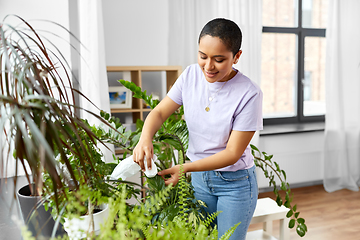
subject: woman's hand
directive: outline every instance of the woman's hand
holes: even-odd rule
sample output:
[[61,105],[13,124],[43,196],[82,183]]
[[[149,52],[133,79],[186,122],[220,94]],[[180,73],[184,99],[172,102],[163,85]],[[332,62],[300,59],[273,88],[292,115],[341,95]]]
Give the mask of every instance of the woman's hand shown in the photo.
[[144,156],[146,156],[148,169],[151,169],[151,160],[153,156],[153,149],[152,138],[163,123],[174,111],[180,107],[180,106],[172,100],[167,96],[149,113],[150,114],[146,117],[139,142],[135,148],[133,152],[133,160],[140,166],[143,171],[145,171],[144,162]]
[[134,149],[133,154],[133,160],[141,167],[142,171],[145,171],[144,158],[146,156],[147,163],[148,169],[151,169],[151,160],[153,156],[153,147],[152,140],[150,139],[140,139],[138,143]]
[[[174,186],[178,183],[180,176],[180,165],[175,165],[175,166],[168,169],[166,169],[158,173],[158,175],[162,177],[164,180],[166,185],[172,184]],[[171,177],[169,178],[165,178],[166,175],[171,175]],[[183,174],[185,174],[184,171]]]

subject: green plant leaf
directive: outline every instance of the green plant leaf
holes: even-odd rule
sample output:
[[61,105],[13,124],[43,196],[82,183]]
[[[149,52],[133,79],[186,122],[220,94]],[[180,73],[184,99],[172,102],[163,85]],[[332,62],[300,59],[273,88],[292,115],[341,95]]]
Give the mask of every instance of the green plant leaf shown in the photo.
[[257,151],[259,154],[260,152],[260,151],[255,145],[251,144],[250,145],[251,149]]
[[142,130],[144,123],[145,122],[139,119],[137,119],[136,124],[136,128]]
[[297,207],[296,203],[293,207],[293,211],[296,212]]
[[289,222],[289,225],[288,225],[291,230],[295,225],[295,219],[291,219]]
[[154,192],[159,192],[165,189],[166,188],[165,183],[162,177],[161,177],[157,175],[155,177],[151,178],[147,178],[147,183],[150,189],[156,191]]
[[275,166],[276,166],[276,170],[279,172],[281,172],[281,170],[277,162],[274,162]]
[[302,237],[305,236],[307,229],[306,225],[302,224],[299,224],[296,229],[298,235]]
[[304,224],[305,222],[306,221],[302,218],[298,218],[297,221],[299,224]]
[[100,116],[104,118],[106,113],[105,111],[101,110],[100,111]]
[[293,215],[293,211],[291,210],[290,209],[286,215],[287,218],[289,218]]
[[168,138],[160,138],[160,142],[161,141],[165,143],[167,143],[174,147],[174,148],[178,150],[182,150],[182,146],[180,142],[176,139]]
[[287,177],[286,175],[286,172],[283,170],[281,170],[282,175],[283,174],[285,182]]
[[286,191],[285,196],[285,200],[289,202],[291,202],[290,199],[289,195],[289,191]]
[[222,237],[218,240],[224,240],[229,239],[232,234],[233,234],[236,229],[241,223],[241,222],[238,223],[234,225],[234,226],[227,230],[227,232],[225,232],[223,236],[220,236]]

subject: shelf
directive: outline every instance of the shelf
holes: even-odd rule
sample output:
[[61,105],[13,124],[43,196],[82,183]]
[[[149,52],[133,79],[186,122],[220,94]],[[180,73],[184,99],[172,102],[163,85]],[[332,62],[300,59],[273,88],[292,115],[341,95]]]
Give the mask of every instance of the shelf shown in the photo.
[[[145,72],[166,72],[166,91],[167,93],[180,75],[182,70],[181,66],[107,66],[107,72],[111,73],[118,72],[127,72],[127,76],[123,78],[126,80],[131,81],[141,88],[143,87],[143,78],[142,74]],[[123,113],[128,114],[132,114],[131,119],[134,124],[138,119],[144,120],[147,114],[152,110],[143,105],[143,99],[132,98],[132,109],[126,109],[112,108],[111,111],[112,114],[121,114]]]
[[123,109],[115,108],[111,108],[111,113],[120,113],[135,112],[141,112],[141,110],[139,109]]
[[137,109],[126,109],[112,108],[111,111],[111,113],[126,113],[131,112],[129,113],[134,112],[149,112],[153,109],[149,108]]
[[181,72],[181,66],[107,66],[107,71],[110,72],[132,71],[165,71],[169,72],[173,71],[177,72]]

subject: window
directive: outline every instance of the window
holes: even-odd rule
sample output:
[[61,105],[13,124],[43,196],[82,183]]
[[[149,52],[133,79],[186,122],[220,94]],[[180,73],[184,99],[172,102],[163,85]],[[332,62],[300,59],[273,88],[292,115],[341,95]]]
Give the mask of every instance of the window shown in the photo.
[[264,101],[263,105],[264,117],[264,124],[299,123],[304,122],[321,121],[325,121],[325,51],[326,43],[325,39],[327,12],[327,0],[263,0],[263,24],[262,47],[262,66],[261,87],[264,93]]

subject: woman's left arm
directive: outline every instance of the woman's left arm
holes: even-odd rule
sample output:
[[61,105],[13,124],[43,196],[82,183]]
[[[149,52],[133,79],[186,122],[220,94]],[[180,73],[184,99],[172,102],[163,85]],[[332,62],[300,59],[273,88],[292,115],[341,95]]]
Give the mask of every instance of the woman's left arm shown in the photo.
[[[196,161],[183,164],[183,171],[184,173],[188,172],[207,171],[218,169],[234,164],[238,161],[244,152],[246,148],[250,142],[255,132],[256,131],[237,131],[233,130],[230,135],[227,145],[225,149],[213,155]],[[172,176],[164,181],[166,185],[171,184],[176,185],[179,179],[180,169],[180,164],[173,167],[162,171],[158,173],[161,177],[162,176],[169,174]]]

